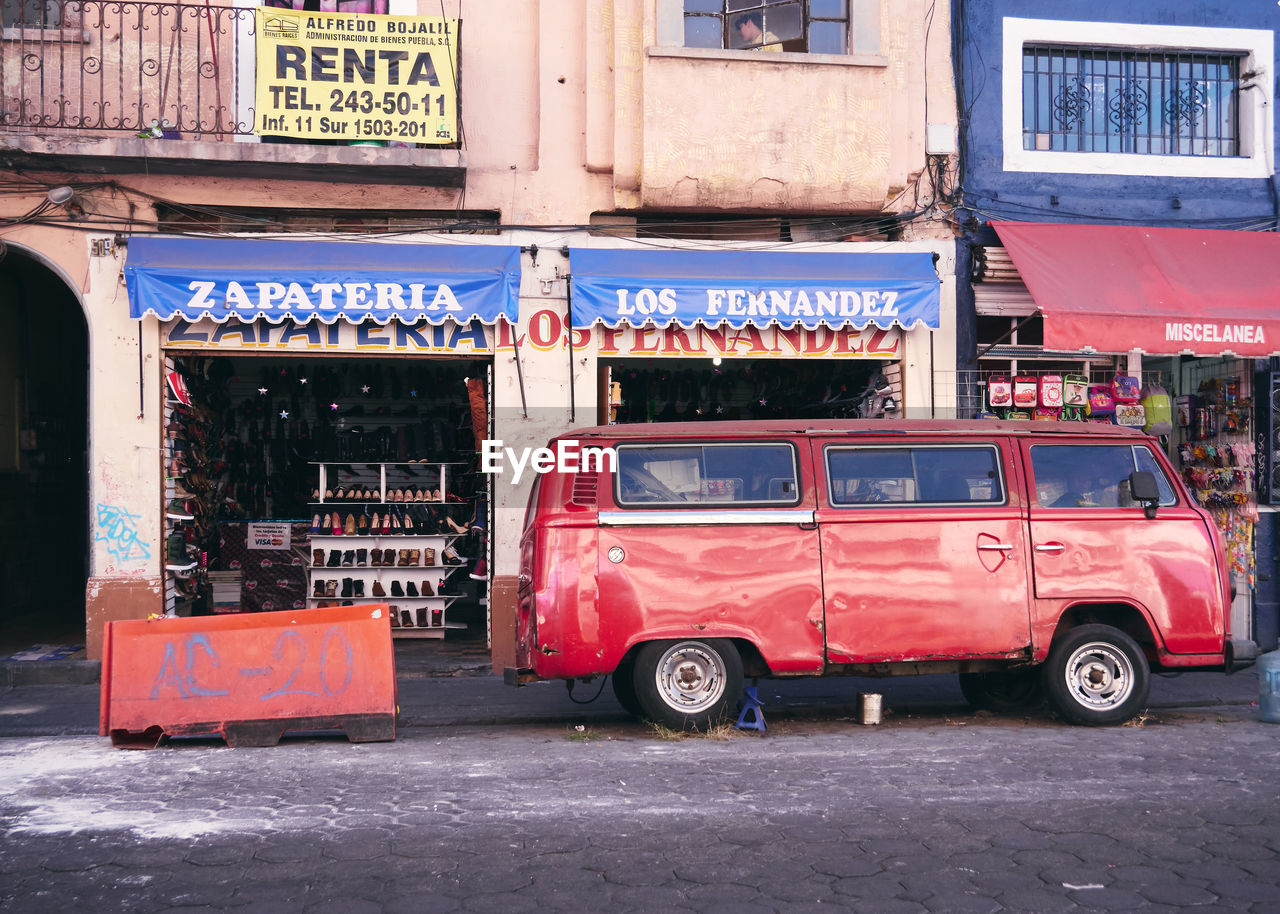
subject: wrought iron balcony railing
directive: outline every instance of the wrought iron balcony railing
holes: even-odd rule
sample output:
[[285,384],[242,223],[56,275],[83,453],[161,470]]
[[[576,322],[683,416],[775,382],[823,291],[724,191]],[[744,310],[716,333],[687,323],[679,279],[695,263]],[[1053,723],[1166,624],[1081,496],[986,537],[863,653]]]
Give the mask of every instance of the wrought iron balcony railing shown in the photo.
[[47,133],[67,131],[80,136],[132,134],[224,141],[253,133],[254,9],[224,6],[206,0],[197,5],[116,0],[1,0],[3,28],[0,49],[0,130],[10,133]]

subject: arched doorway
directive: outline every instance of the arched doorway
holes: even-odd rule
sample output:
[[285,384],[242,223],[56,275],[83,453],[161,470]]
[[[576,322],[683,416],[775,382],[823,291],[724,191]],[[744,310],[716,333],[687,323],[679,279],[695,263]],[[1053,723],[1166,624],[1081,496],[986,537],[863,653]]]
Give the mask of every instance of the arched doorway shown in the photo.
[[0,245],[0,505],[0,635],[0,660],[40,645],[62,647],[84,645],[86,629],[85,587],[89,572],[87,443],[88,329],[78,297],[55,272],[11,246]]

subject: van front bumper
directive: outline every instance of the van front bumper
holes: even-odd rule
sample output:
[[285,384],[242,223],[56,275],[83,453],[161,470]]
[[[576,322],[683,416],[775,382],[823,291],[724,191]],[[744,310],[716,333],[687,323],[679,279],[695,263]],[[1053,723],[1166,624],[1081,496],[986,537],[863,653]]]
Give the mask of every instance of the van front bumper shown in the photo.
[[1228,640],[1225,646],[1225,673],[1230,674],[1253,665],[1259,656],[1259,646],[1252,640],[1236,640]]

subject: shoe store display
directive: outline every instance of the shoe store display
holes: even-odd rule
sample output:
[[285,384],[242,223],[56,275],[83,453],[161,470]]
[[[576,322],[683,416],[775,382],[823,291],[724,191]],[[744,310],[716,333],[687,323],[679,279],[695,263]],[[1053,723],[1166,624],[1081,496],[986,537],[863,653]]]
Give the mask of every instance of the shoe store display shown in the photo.
[[341,567],[353,567],[355,560],[355,554],[354,550],[347,550],[342,552]]
[[391,595],[399,597],[404,597],[406,594],[399,580],[391,582]]
[[375,580],[372,585],[371,592],[372,596],[379,597],[386,596],[387,594],[380,581]]
[[443,564],[453,566],[458,566],[465,565],[466,561],[455,551],[453,547],[449,547],[442,551]]
[[361,567],[368,567],[368,557],[369,549],[364,548],[356,550],[356,566]]
[[487,580],[487,568],[485,559],[481,556],[477,561],[469,575],[472,580],[481,581]]
[[415,597],[419,596],[419,593],[415,583],[412,581],[408,581],[405,586],[405,594],[409,597]]

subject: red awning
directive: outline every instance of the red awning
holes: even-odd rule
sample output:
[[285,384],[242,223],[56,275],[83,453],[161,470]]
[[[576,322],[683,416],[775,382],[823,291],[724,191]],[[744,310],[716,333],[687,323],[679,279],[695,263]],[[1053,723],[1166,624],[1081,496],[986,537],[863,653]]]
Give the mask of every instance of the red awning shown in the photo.
[[992,222],[1044,319],[1044,345],[1046,349],[1167,354],[1265,356],[1280,352],[1280,234],[1274,233],[1123,226]]

